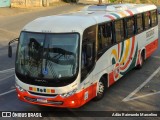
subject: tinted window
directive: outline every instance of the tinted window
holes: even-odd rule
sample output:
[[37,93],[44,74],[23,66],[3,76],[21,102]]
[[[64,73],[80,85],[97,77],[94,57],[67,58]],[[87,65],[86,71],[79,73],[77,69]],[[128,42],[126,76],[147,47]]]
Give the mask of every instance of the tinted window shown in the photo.
[[143,32],[143,20],[142,22],[143,18],[142,20],[142,14],[138,14],[140,15],[137,15],[137,31],[139,34],[142,30]]
[[143,12],[144,18],[144,23],[145,29],[149,29],[151,25],[150,12],[149,11],[144,13]]
[[127,36],[128,38],[133,36],[135,33],[135,24],[134,17],[130,17],[126,19],[126,26]]
[[152,25],[153,26],[157,25],[157,11],[155,10],[153,11],[151,11],[151,13]]
[[123,20],[117,20],[119,21],[115,21],[115,32],[116,38],[116,42],[122,42],[120,41],[124,40],[124,29]]
[[104,49],[109,47],[109,46],[113,44],[113,37],[112,32],[113,34],[112,29],[112,24],[110,23],[104,23],[106,24],[99,25],[98,28],[98,51],[100,51]]
[[95,50],[96,34],[96,26],[93,26],[88,28],[84,31],[83,36],[82,47],[81,62],[81,81],[83,81],[88,74],[92,69],[94,67],[95,55]]

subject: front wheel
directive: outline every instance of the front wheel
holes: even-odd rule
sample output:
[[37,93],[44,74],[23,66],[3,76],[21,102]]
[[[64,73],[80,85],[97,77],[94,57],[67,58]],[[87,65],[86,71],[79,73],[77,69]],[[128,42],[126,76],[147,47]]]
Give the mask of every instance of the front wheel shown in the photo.
[[99,82],[98,81],[98,85],[97,96],[93,99],[96,101],[101,100],[103,98],[106,91],[105,79],[101,78]]

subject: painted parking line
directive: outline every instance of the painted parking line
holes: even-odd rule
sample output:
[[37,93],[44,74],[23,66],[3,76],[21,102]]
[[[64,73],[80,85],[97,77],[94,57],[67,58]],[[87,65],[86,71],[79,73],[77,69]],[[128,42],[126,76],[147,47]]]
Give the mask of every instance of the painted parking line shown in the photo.
[[8,69],[0,71],[0,75],[2,73],[12,72],[16,69],[15,68],[12,68]]
[[[9,73],[14,71],[15,69],[16,68],[12,68],[8,69],[0,71],[0,74]],[[0,97],[7,94],[11,93],[15,91],[15,89],[11,89],[13,90],[10,90],[6,92],[0,94]],[[0,81],[2,81],[11,77],[15,75],[13,74],[10,75],[4,78],[1,78]]]
[[[137,88],[126,97],[121,101],[125,102],[135,99],[131,97],[133,96],[140,90],[153,78],[160,70],[160,65],[157,70],[153,72],[149,78],[147,79]],[[157,94],[158,94],[158,93],[157,92]],[[144,95],[144,97],[145,97],[145,96]],[[138,100],[138,97],[137,98]],[[140,98],[140,97],[139,96],[139,98]]]
[[6,92],[0,94],[0,97],[13,92],[17,89],[13,89],[11,90],[10,90]]
[[[130,98],[128,101],[134,100],[146,97],[158,94],[160,94],[160,91],[157,91],[157,92],[146,94],[141,96]],[[127,102],[126,100],[125,102]]]
[[0,81],[2,81],[14,76],[14,74],[12,74],[8,76],[0,79]]
[[160,56],[151,56],[154,58],[160,59]]

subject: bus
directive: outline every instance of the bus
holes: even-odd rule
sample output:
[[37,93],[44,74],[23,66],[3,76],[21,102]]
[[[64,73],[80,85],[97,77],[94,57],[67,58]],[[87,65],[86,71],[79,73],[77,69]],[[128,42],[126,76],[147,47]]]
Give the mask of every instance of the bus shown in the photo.
[[12,57],[12,50],[11,43],[18,41],[15,64],[15,78],[17,95],[20,100],[28,103],[46,106],[72,108],[76,108],[80,107],[91,100],[100,100],[104,97],[106,90],[129,71],[134,68],[140,69],[145,61],[158,47],[158,19],[157,8],[155,5],[145,4],[108,4],[106,5],[94,5],[85,7],[83,10],[73,13],[43,17],[34,20],[25,26],[22,30],[18,38],[9,42],[8,52],[8,56]]

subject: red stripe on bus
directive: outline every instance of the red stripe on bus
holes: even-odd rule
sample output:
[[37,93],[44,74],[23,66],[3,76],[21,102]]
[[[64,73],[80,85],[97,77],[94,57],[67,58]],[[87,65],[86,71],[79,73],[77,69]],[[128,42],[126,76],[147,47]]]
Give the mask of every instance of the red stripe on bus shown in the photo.
[[133,12],[129,10],[126,10],[126,12],[127,12],[132,16],[133,16]]
[[112,73],[109,73],[109,86],[110,86],[115,82],[114,79],[114,72],[110,72]]
[[149,44],[147,45],[146,45],[145,49],[146,47],[146,58],[148,58],[158,47],[158,39],[155,40]]
[[106,15],[103,17],[107,17],[111,19],[112,20],[116,19],[115,18],[109,15]]

